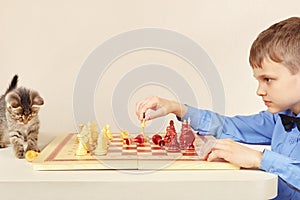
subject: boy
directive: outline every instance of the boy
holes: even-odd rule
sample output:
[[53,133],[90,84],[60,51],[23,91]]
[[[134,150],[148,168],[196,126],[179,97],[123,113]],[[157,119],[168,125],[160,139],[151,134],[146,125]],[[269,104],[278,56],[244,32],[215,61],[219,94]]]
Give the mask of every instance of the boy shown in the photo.
[[[179,120],[191,118],[191,127],[196,131],[213,134],[219,139],[208,156],[207,160],[211,161],[217,158],[221,158],[245,168],[256,168],[279,175],[278,190],[278,195],[275,199],[300,199],[300,17],[292,17],[273,25],[261,33],[259,35],[252,45],[249,60],[252,67],[254,76],[258,81],[257,95],[261,97],[267,107],[267,111],[263,111],[256,115],[228,117],[220,115],[211,111],[198,109],[172,101],[153,96],[145,99],[137,103],[136,112],[138,119],[142,121],[143,115],[149,108],[155,112],[146,115],[146,120],[152,119],[172,113],[176,115]],[[272,150],[257,151],[241,145],[233,141],[255,144],[270,144]]]

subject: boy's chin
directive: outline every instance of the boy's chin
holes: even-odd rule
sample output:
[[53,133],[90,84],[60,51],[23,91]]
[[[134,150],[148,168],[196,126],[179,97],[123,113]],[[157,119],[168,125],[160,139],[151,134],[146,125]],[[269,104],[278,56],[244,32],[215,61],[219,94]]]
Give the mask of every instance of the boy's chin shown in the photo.
[[284,109],[281,109],[268,107],[268,111],[273,114],[275,114],[279,112],[284,111]]

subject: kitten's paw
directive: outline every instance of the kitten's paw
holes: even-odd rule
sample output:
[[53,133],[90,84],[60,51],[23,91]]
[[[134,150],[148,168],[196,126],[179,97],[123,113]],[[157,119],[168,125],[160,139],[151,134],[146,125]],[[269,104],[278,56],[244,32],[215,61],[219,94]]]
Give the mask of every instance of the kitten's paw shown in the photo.
[[17,151],[15,151],[15,156],[20,159],[23,159],[24,157],[24,151],[25,150],[21,149]]
[[0,148],[5,148],[6,147],[6,143],[4,142],[0,142]]
[[40,152],[40,151],[39,147],[35,146],[29,146],[26,148],[26,152],[32,150],[36,152]]

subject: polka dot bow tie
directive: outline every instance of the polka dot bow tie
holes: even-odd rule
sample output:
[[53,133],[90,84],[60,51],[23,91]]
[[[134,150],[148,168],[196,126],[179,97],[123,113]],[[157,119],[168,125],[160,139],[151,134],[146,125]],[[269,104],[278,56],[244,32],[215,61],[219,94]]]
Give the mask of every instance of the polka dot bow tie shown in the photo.
[[282,123],[284,127],[285,131],[291,131],[291,130],[294,126],[295,123],[297,127],[300,132],[300,118],[286,115],[282,114],[279,114],[279,115],[281,118]]

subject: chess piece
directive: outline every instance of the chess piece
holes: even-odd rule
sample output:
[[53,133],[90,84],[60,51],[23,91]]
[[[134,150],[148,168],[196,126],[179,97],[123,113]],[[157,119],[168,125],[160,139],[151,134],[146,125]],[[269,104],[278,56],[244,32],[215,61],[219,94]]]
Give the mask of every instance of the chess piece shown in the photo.
[[25,159],[29,162],[32,162],[34,159],[35,161],[35,159],[39,154],[39,153],[33,150],[28,150],[30,151],[27,151],[25,155]]
[[123,141],[124,139],[129,137],[129,135],[128,131],[124,130],[121,130],[120,133],[120,137]]
[[144,128],[146,127],[145,118],[145,113],[143,113],[143,119],[141,123],[141,126],[142,132],[140,133],[144,135]]
[[97,123],[95,122],[88,122],[87,127],[88,132],[87,136],[88,142],[88,151],[91,152],[96,148],[96,146],[98,135]]
[[179,138],[180,146],[181,149],[188,150],[194,149],[194,145],[193,144],[195,140],[195,136],[193,132],[190,127],[190,122],[187,122],[185,119],[182,123],[181,134]]
[[174,121],[172,120],[170,120],[169,125],[170,126],[167,126],[166,130],[166,134],[164,138],[165,143],[168,144],[171,142],[173,136],[171,134],[175,133],[173,132],[177,133],[176,132],[174,125]]
[[108,139],[111,140],[113,139],[113,136],[110,130],[110,126],[108,125],[106,125],[105,128],[105,133]]
[[88,125],[88,129],[90,134],[91,142],[92,143],[96,143],[96,142],[98,138],[99,132],[97,127],[97,123],[95,122],[89,122]]
[[80,131],[77,135],[77,139],[78,143],[79,143],[81,139],[81,142],[82,144],[87,151],[89,151],[89,131],[86,125],[81,124],[79,125]]
[[88,152],[85,144],[83,140],[82,141],[82,137],[78,137],[79,141],[78,146],[75,153],[76,156],[82,156],[87,155]]
[[94,154],[97,155],[105,155],[107,154],[108,142],[107,140],[109,139],[105,136],[107,135],[101,134],[98,136],[97,145],[97,146],[95,150],[94,149]]
[[146,142],[146,137],[145,139],[144,135],[140,134],[138,135],[134,138],[125,138],[124,140],[127,145],[130,145],[135,142],[141,144],[145,142]]
[[166,146],[168,147],[167,150],[169,152],[179,152],[180,150],[180,146],[177,139],[177,133],[173,130],[171,131],[170,132],[170,136],[171,140],[170,143]]
[[153,143],[160,146],[164,146],[165,145],[165,141],[162,139],[161,135],[157,134],[156,134],[154,135],[153,135],[152,139]]
[[85,124],[80,124],[78,125],[79,129],[79,133],[81,133],[83,129],[84,125]]
[[79,132],[76,137],[76,142],[79,142],[79,138],[83,130],[84,124],[80,124],[78,125],[79,129]]

